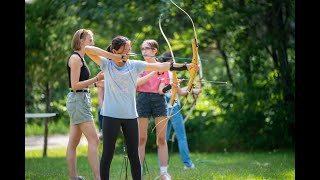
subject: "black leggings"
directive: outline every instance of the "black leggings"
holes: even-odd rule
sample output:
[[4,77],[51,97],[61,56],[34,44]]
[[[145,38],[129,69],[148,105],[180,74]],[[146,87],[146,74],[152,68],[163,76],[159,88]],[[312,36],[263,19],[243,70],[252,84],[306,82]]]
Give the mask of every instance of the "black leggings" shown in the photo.
[[138,147],[139,140],[138,123],[137,119],[121,119],[104,116],[102,125],[103,141],[103,146],[102,155],[100,163],[100,172],[101,180],[109,180],[110,166],[113,158],[115,147],[116,140],[121,127],[125,139],[127,152],[130,163],[131,168],[131,172],[133,180],[141,180],[141,167],[139,158]]

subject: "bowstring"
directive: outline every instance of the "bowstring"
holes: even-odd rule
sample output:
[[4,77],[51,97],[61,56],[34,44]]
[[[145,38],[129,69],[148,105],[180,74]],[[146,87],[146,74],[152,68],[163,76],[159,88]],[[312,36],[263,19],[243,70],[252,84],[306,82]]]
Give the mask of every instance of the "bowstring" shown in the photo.
[[[159,28],[168,46],[172,57],[172,60],[175,64],[175,60],[173,52],[170,44],[169,41],[166,37],[161,26],[161,18],[163,15],[163,13],[161,13],[159,17]],[[172,114],[172,108],[168,116],[165,118],[161,120],[157,123],[156,123],[154,127],[153,127],[151,132],[153,133],[154,129],[161,123],[163,122],[167,122],[170,118],[180,112],[181,109],[176,113],[174,115],[170,115]],[[159,134],[163,131],[166,126],[163,126],[160,130],[158,134],[157,133],[157,138]],[[174,105],[173,103],[172,107]],[[172,95],[173,97],[173,94]]]

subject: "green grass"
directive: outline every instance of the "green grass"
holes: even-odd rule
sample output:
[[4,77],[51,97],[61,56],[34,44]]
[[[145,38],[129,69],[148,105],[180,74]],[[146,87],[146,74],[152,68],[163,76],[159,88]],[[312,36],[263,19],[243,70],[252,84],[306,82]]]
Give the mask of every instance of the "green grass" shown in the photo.
[[[291,151],[278,151],[274,152],[256,152],[212,153],[208,154],[204,153],[191,153],[191,157],[197,169],[188,170],[184,170],[179,154],[169,154],[169,166],[168,171],[174,180],[218,180],[222,179],[235,180],[269,180],[273,179],[278,180],[295,180],[295,152]],[[65,155],[66,149],[64,146],[63,148],[49,148],[47,152],[48,157],[42,158],[42,149],[36,150],[26,150],[25,155],[25,180],[68,180],[68,174],[67,163]],[[125,179],[125,172],[123,152],[118,147],[112,162],[110,174],[112,180],[120,180]],[[93,177],[87,158],[87,146],[78,146],[77,172],[89,180]],[[157,156],[154,152],[154,154],[146,154],[146,162],[148,169],[143,180],[152,180],[159,176],[159,170]],[[130,168],[129,164],[127,172],[129,179],[131,179]],[[101,156],[101,144],[99,148]]]
[[[38,121],[34,121],[25,124],[25,136],[45,135],[44,134],[44,128],[45,130],[44,120],[40,120]],[[48,130],[49,130],[48,134],[50,135],[59,134],[68,134],[69,132],[69,126],[67,125],[62,121],[55,122],[49,121],[48,126]]]

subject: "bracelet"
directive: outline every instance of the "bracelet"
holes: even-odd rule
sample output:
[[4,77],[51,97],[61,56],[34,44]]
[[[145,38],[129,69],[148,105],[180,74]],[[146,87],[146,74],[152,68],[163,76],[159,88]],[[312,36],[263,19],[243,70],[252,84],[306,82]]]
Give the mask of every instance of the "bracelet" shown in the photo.
[[94,84],[94,87],[98,87],[96,85],[96,81]]
[[95,82],[99,81],[97,75],[96,77],[97,81]]

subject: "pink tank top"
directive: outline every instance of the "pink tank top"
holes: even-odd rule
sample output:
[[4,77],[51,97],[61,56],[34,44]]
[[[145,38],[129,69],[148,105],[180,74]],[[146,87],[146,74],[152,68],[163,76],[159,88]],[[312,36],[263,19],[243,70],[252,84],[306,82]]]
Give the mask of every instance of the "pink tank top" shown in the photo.
[[[169,75],[167,71],[162,74],[158,75],[158,74],[153,75],[146,83],[142,85],[137,87],[137,91],[140,92],[148,92],[156,93],[160,92],[158,91],[160,83],[165,83],[165,85],[168,85],[170,82]],[[145,71],[139,75],[139,77],[143,77],[152,72],[150,71]]]

